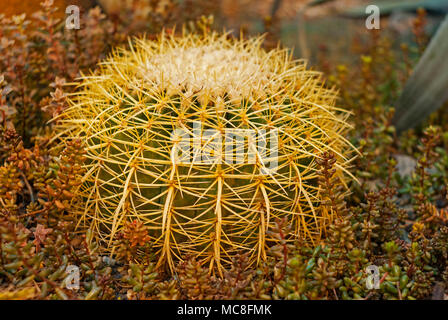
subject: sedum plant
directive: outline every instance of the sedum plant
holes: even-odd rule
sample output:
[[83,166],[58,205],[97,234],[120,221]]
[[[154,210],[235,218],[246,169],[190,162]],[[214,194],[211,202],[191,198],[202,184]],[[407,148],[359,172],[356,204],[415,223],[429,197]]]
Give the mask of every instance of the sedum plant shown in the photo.
[[72,204],[80,226],[94,230],[107,249],[114,251],[116,236],[129,221],[138,220],[147,227],[152,246],[158,253],[158,266],[167,265],[173,270],[177,259],[193,255],[201,265],[207,264],[210,271],[217,271],[221,274],[237,253],[247,253],[250,266],[266,259],[266,248],[278,240],[268,235],[276,219],[285,219],[292,228],[286,239],[299,238],[310,244],[317,244],[325,234],[326,227],[337,215],[336,210],[322,210],[319,205],[322,198],[318,184],[319,159],[324,152],[332,152],[334,156],[334,185],[344,185],[354,148],[344,137],[350,127],[347,122],[348,112],[336,106],[337,91],[324,86],[321,73],[307,69],[304,61],[294,61],[288,51],[277,48],[268,52],[263,49],[261,37],[246,40],[204,31],[203,35],[182,33],[181,37],[163,33],[155,40],[138,39],[127,49],[119,48],[92,73],[81,78],[75,93],[71,95],[68,108],[57,118],[59,134],[64,144],[73,139],[81,139],[86,147],[86,174],[78,191],[82,200]]

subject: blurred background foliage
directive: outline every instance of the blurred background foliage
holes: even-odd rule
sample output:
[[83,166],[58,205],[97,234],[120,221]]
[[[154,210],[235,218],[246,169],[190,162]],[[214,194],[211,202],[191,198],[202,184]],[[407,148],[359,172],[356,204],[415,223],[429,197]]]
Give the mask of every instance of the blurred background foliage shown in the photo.
[[[144,18],[166,10],[172,13],[173,9],[182,10],[183,19],[178,18],[172,21],[177,25],[194,16],[191,12],[200,10],[202,14],[214,14],[215,28],[230,30],[237,34],[241,29],[251,34],[256,34],[268,31],[275,31],[276,36],[286,47],[295,48],[295,56],[308,58],[315,64],[320,50],[324,45],[329,56],[348,61],[353,58],[347,47],[352,39],[364,31],[365,7],[374,4],[380,7],[383,20],[382,29],[390,32],[392,36],[407,42],[412,41],[411,23],[419,7],[425,8],[429,15],[426,27],[429,34],[433,33],[448,10],[446,0],[378,0],[374,1],[358,0],[268,0],[261,1],[253,0],[218,0],[214,1],[192,0],[163,0],[159,1],[149,0],[55,0],[55,6],[59,8],[56,14],[61,18],[65,15],[64,10],[68,5],[75,4],[86,10],[93,7],[98,6],[114,20],[124,16],[128,10],[138,11],[140,18]],[[25,13],[29,16],[39,10],[41,0],[11,0],[0,9],[0,13],[8,15]],[[397,48],[401,42],[396,41]],[[305,37],[306,41],[302,41],[301,37]],[[149,31],[142,28],[141,32]]]

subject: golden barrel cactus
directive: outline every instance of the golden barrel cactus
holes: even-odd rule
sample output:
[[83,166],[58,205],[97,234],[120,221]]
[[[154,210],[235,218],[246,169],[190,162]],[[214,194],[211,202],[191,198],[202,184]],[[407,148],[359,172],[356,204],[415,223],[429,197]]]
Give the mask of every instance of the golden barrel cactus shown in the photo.
[[81,77],[78,90],[71,96],[69,108],[61,115],[58,124],[62,141],[79,137],[84,141],[87,153],[86,175],[79,191],[82,201],[73,204],[80,226],[92,229],[107,247],[113,247],[114,237],[127,221],[138,220],[146,224],[159,258],[159,265],[167,264],[173,269],[175,261],[186,256],[195,256],[220,274],[235,253],[248,252],[253,263],[266,258],[266,248],[276,240],[269,238],[268,230],[272,229],[277,218],[286,217],[296,236],[312,244],[319,241],[332,214],[319,208],[320,196],[317,181],[318,166],[316,160],[325,151],[332,151],[336,156],[336,175],[343,184],[353,149],[344,137],[349,127],[346,121],[349,113],[335,106],[338,92],[325,87],[320,72],[307,70],[305,61],[294,61],[287,50],[277,49],[267,52],[261,47],[262,38],[244,40],[213,33],[204,35],[184,34],[180,36],[162,34],[155,40],[138,39],[127,49],[118,49],[90,75]]

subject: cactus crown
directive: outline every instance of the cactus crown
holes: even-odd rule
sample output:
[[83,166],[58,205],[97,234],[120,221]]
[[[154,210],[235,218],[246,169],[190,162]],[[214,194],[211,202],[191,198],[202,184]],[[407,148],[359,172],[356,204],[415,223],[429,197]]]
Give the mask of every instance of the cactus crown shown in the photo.
[[[113,247],[114,236],[130,218],[140,220],[149,228],[154,248],[159,251],[159,265],[174,267],[174,261],[186,255],[195,255],[219,273],[237,251],[249,252],[251,264],[265,258],[267,245],[276,241],[268,232],[277,218],[287,217],[293,231],[291,235],[314,243],[320,240],[334,213],[320,209],[321,198],[317,182],[318,160],[323,152],[330,151],[336,155],[335,168],[339,183],[343,183],[351,157],[351,145],[343,138],[348,128],[346,111],[335,106],[337,92],[324,86],[320,73],[308,70],[304,61],[294,61],[286,50],[277,49],[267,52],[261,48],[262,38],[241,40],[214,33],[176,36],[163,34],[156,40],[137,39],[129,49],[119,49],[91,75],[82,77],[77,91],[71,98],[71,105],[58,121],[62,140],[80,138],[85,142],[87,154],[87,174],[80,189],[82,201],[74,204],[81,225],[93,229],[104,242]],[[226,149],[231,140],[235,148]]]

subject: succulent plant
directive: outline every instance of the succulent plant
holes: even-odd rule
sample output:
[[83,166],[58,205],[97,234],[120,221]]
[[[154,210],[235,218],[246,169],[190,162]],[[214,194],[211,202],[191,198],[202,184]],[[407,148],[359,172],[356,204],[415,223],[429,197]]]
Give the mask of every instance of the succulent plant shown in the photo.
[[138,220],[146,224],[154,248],[160,251],[158,267],[167,263],[172,269],[177,258],[193,255],[221,274],[223,265],[229,265],[235,253],[249,252],[251,265],[265,258],[267,244],[276,241],[267,236],[276,219],[286,217],[293,230],[291,235],[312,243],[319,241],[334,213],[318,209],[321,198],[317,181],[319,166],[317,161],[325,150],[334,153],[335,184],[344,184],[354,149],[344,137],[350,126],[347,122],[348,112],[336,106],[337,91],[325,86],[319,72],[307,70],[305,61],[293,61],[288,51],[278,48],[268,52],[261,48],[262,38],[244,40],[205,31],[203,35],[183,33],[182,37],[163,33],[155,40],[138,39],[127,49],[116,49],[110,58],[100,64],[96,72],[81,78],[77,92],[71,96],[70,106],[58,119],[58,128],[63,142],[79,137],[86,144],[87,172],[79,191],[84,201],[73,204],[81,226],[93,229],[106,246],[113,249],[114,237],[128,220]]

